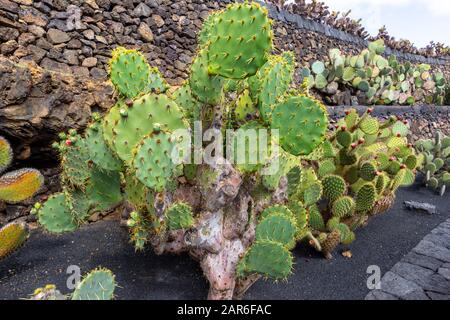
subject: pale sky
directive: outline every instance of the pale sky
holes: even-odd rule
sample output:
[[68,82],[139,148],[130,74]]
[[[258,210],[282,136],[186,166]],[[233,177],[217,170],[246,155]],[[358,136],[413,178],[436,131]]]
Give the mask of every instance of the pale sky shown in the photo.
[[351,16],[356,19],[363,18],[362,23],[371,34],[377,34],[379,29],[382,25],[386,25],[389,34],[397,39],[404,38],[410,40],[418,47],[423,47],[432,40],[436,42],[440,41],[450,46],[450,0],[320,0],[328,5],[332,10],[345,12],[352,8]]

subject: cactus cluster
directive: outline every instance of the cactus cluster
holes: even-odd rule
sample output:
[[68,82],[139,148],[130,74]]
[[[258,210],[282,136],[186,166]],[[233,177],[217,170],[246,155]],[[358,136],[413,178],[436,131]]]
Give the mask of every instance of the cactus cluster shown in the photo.
[[343,55],[339,49],[333,49],[329,51],[328,62],[316,61],[312,63],[310,68],[303,68],[302,73],[303,77],[308,78],[309,86],[318,90],[325,95],[325,101],[330,104],[351,104],[350,97],[354,97],[361,104],[368,105],[372,104],[385,105],[393,104],[408,105],[413,105],[420,102],[430,104],[444,105],[445,93],[447,86],[443,73],[439,71],[433,72],[428,64],[413,65],[409,62],[401,63],[393,55],[387,59],[381,55],[385,52],[384,40],[380,39],[369,43],[368,48],[363,50],[357,55]]
[[424,175],[424,183],[429,187],[439,192],[442,197],[448,188],[450,188],[450,137],[444,135],[438,131],[435,135],[435,139],[420,140],[416,142],[415,147],[420,154],[423,166],[421,166],[421,170]]
[[321,154],[312,159],[312,166],[300,173],[300,180],[296,192],[290,195],[293,210],[306,210],[309,214],[309,230],[306,234],[312,245],[327,257],[331,257],[331,252],[339,243],[348,244],[355,239],[354,231],[357,227],[365,225],[370,216],[387,211],[395,200],[395,192],[399,187],[411,185],[414,181],[416,170],[421,161],[421,157],[416,155],[412,145],[408,143],[406,137],[409,133],[409,126],[407,121],[401,121],[395,116],[381,123],[371,115],[372,109],[368,109],[361,117],[355,109],[346,111],[346,116],[337,123],[335,130],[323,144]]
[[82,280],[78,283],[75,289],[71,294],[67,295],[62,294],[55,286],[50,284],[45,286],[46,287],[36,289],[29,299],[30,300],[112,300],[114,297],[114,292],[117,286],[114,275],[110,270],[103,268],[98,268],[93,270],[84,276]]
[[[94,211],[106,211],[120,204],[126,217],[131,239],[138,251],[151,246],[157,254],[187,252],[198,260],[210,285],[209,299],[229,299],[240,296],[260,276],[279,280],[286,279],[292,271],[294,260],[291,251],[299,241],[306,240],[329,257],[338,243],[351,243],[355,237],[353,230],[371,214],[385,210],[392,203],[397,187],[411,183],[418,162],[407,140],[408,126],[394,118],[380,124],[368,111],[361,117],[352,109],[331,135],[327,136],[328,118],[326,108],[318,101],[309,96],[305,84],[298,88],[292,83],[296,60],[291,52],[272,54],[272,24],[265,9],[255,2],[232,3],[208,18],[200,34],[199,48],[191,66],[188,80],[180,87],[169,87],[155,69],[151,68],[138,51],[121,48],[114,50],[110,65],[110,76],[117,93],[117,102],[103,118],[96,114],[84,135],[72,131],[60,135],[63,142],[53,144],[60,152],[64,190],[34,207],[40,223],[51,232],[59,233],[77,229]],[[226,135],[226,143],[214,135],[215,144],[207,144],[210,133]],[[313,68],[317,76],[325,71],[325,66],[316,63]],[[247,140],[248,129],[252,129],[257,142]],[[197,132],[205,141],[194,141]],[[187,144],[195,148],[186,150],[179,147]],[[229,150],[238,152],[230,157]]]
[[[44,177],[38,170],[29,168],[24,168],[5,173],[0,176],[0,201],[4,201],[10,203],[15,203],[32,198],[41,188],[44,182]],[[13,160],[13,152],[10,144],[4,137],[0,136],[0,174],[2,174],[11,164]]]

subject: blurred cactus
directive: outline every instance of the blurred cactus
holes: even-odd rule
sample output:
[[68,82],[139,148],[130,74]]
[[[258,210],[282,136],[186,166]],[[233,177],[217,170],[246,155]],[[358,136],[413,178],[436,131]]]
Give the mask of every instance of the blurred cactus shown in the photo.
[[19,248],[28,239],[29,233],[27,226],[23,223],[11,223],[1,228],[0,229],[0,260],[4,259]]
[[337,49],[330,50],[327,62],[316,61],[311,64],[311,73],[306,67],[302,72],[303,78],[311,78],[312,86],[325,95],[325,101],[330,104],[350,104],[350,101],[344,101],[344,93],[348,92],[350,96],[356,96],[359,103],[367,105],[374,104],[390,104],[413,105],[420,102],[441,105],[445,104],[445,97],[448,86],[442,71],[432,72],[430,66],[426,64],[414,65],[408,62],[401,64],[393,55],[386,59],[381,55],[386,49],[382,38],[370,43],[368,49],[363,50],[359,55],[351,56],[345,56]]
[[424,175],[424,183],[431,188],[438,191],[441,196],[443,196],[450,186],[450,137],[443,135],[439,130],[435,135],[435,139],[421,140],[417,141],[415,145],[416,150],[421,153],[421,171]]
[[29,299],[30,300],[112,300],[114,297],[114,292],[117,285],[114,274],[109,269],[99,268],[87,273],[82,280],[78,284],[72,294],[64,295],[57,289],[55,285],[46,285],[45,287],[36,289]]
[[[36,169],[25,168],[6,173],[0,176],[0,201],[4,201],[10,203],[15,203],[32,198],[41,188],[44,182],[44,176]],[[0,173],[4,172],[11,164],[13,160],[13,154],[12,149],[8,141],[4,138],[0,136]]]

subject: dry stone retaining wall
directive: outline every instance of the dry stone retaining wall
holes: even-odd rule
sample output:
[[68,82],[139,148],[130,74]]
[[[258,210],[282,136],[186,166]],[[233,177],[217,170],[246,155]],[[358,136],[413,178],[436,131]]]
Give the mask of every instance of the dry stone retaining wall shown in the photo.
[[[0,53],[17,61],[32,60],[42,67],[50,70],[89,76],[95,79],[104,79],[107,74],[107,66],[111,50],[118,45],[138,48],[144,52],[152,65],[159,67],[171,84],[180,84],[187,76],[186,71],[196,51],[196,35],[210,11],[225,6],[231,0],[183,0],[179,1],[167,0],[44,0],[37,1],[25,0],[0,0]],[[304,65],[316,59],[325,59],[329,49],[337,47],[348,53],[356,53],[367,46],[367,41],[350,34],[284,11],[280,11],[274,6],[267,4],[270,15],[274,20],[275,42],[278,49],[287,49],[295,51],[298,61]],[[438,59],[414,55],[388,50],[387,54],[396,54],[400,60],[408,60],[418,63],[428,63],[443,70],[450,80],[450,57]]]

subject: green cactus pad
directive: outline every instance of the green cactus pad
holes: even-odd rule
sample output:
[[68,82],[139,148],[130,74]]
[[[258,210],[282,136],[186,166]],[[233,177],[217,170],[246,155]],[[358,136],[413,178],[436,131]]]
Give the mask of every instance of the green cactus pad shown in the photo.
[[[260,145],[260,142],[264,142],[260,138],[260,130],[265,128],[258,121],[250,121],[243,125],[237,130],[234,133],[234,159],[237,167],[241,172],[248,173],[252,173],[257,171],[264,165],[266,160],[265,158],[261,159],[262,151],[265,146],[268,154],[270,151],[270,140],[266,146]],[[271,139],[267,136],[267,140]],[[256,138],[256,144],[254,141]]]
[[346,148],[350,147],[353,138],[352,137],[351,133],[348,131],[342,131],[342,130],[336,133],[336,139],[338,143],[342,146]]
[[318,207],[314,204],[308,208],[309,216],[309,225],[311,229],[320,231],[325,229],[325,223]]
[[282,96],[289,88],[291,81],[292,83],[294,69],[293,66],[287,63],[282,56],[270,56],[269,60],[266,64],[263,73],[260,77],[258,101],[260,114],[264,121],[269,122],[274,108],[276,104]]
[[364,117],[360,124],[360,129],[365,133],[371,135],[377,134],[379,129],[379,123],[377,119],[368,115]]
[[280,149],[279,155],[273,154],[271,156],[262,170],[268,170],[268,174],[263,174],[263,185],[269,190],[275,190],[279,185],[280,179],[284,176],[286,176],[291,169],[297,165],[298,159]]
[[402,183],[401,186],[411,186],[415,181],[415,177],[416,177],[413,171],[409,169],[404,169],[405,171],[404,178]]
[[81,282],[77,286],[72,295],[71,300],[112,300],[114,296],[114,292],[117,285],[115,281],[115,276],[110,270],[106,269],[96,269],[85,276]]
[[248,90],[247,89],[243,91],[243,92],[239,97],[236,104],[235,114],[236,118],[237,121],[242,123],[254,117],[257,111],[251,98]]
[[407,125],[400,121],[398,121],[393,125],[392,130],[393,135],[400,135],[401,137],[405,137],[409,132],[409,128]]
[[171,205],[167,210],[165,214],[167,218],[167,226],[169,230],[187,229],[193,226],[194,224],[192,209],[188,204],[179,202]]
[[136,50],[129,50],[119,46],[117,49],[113,50],[110,62],[110,77],[113,84],[120,94],[128,98],[133,98],[139,95],[140,93],[145,92],[149,82],[150,68],[144,56]]
[[318,176],[321,178],[330,174],[334,173],[336,169],[336,167],[333,160],[329,159],[328,159],[319,163],[318,170]]
[[124,100],[119,100],[108,112],[104,117],[102,124],[102,131],[103,137],[106,143],[111,150],[115,152],[114,141],[115,137],[114,128],[119,122],[121,119],[120,110],[126,110],[126,106]]
[[61,163],[62,169],[62,180],[69,185],[84,189],[88,180],[90,176],[90,170],[88,162],[90,161],[90,156],[89,151],[86,140],[81,138],[82,137],[77,136],[77,140],[71,145],[66,148],[62,153]]
[[358,160],[356,155],[349,153],[349,151],[345,149],[341,149],[338,154],[338,161],[340,165],[344,165],[344,166],[348,165],[352,165],[356,163],[357,161]]
[[68,205],[68,202],[64,193],[58,193],[49,197],[49,198],[38,211],[38,215],[39,223],[48,231],[52,233],[60,233],[74,231],[78,226],[72,214]]
[[404,163],[407,167],[408,169],[413,170],[418,166],[418,160],[417,156],[413,155],[409,155],[404,161]]
[[294,216],[293,212],[287,207],[283,205],[273,205],[263,210],[260,215],[260,219],[259,220],[261,221],[270,216],[274,214],[280,214],[284,215],[289,218],[293,218]]
[[268,216],[261,221],[256,227],[256,241],[262,241],[267,240],[277,242],[290,249],[295,246],[295,236],[297,232],[296,222],[294,218],[285,215],[280,213],[275,213]]
[[27,226],[23,223],[10,223],[1,228],[0,229],[0,261],[8,256],[19,248],[28,239],[29,233]]
[[359,177],[359,169],[357,165],[353,165],[349,167],[348,167],[344,174],[344,179],[350,184],[352,184],[358,181]]
[[336,199],[333,203],[332,208],[332,212],[333,216],[340,218],[348,217],[353,215],[355,210],[355,205],[354,199],[348,196],[343,196]]
[[128,164],[132,159],[132,150],[144,136],[152,132],[155,124],[160,124],[161,129],[171,131],[178,129],[187,129],[188,125],[183,118],[183,113],[177,105],[165,95],[160,95],[148,94],[141,97],[133,102],[132,107],[124,107],[121,112],[121,118],[113,128],[113,138],[114,148],[118,156]]
[[111,150],[107,145],[103,137],[103,129],[102,125],[98,122],[94,122],[87,128],[86,133],[86,142],[89,152],[90,158],[96,165],[105,170],[114,171],[121,171],[123,166],[121,161],[115,156]]
[[189,118],[193,120],[199,120],[199,115],[198,115],[201,105],[194,97],[191,90],[190,86],[188,81],[181,86],[177,89],[175,91],[172,96],[177,105],[183,110],[185,117]]
[[119,172],[114,171],[110,171],[100,170],[97,166],[93,166],[91,170],[91,174],[89,182],[86,189],[86,194],[93,205],[96,211],[106,211],[114,207],[119,204],[122,200],[120,177]]
[[293,258],[289,250],[282,245],[281,243],[268,241],[261,241],[253,244],[239,263],[236,270],[238,277],[243,277],[252,273],[258,273],[266,277],[276,280],[282,280],[287,278],[292,273],[293,263]]
[[124,194],[125,199],[129,202],[138,210],[147,211],[151,213],[153,212],[154,191],[152,191],[137,179],[135,172],[127,171],[124,175],[125,179]]
[[132,165],[136,173],[137,178],[145,185],[155,191],[160,192],[164,190],[168,181],[173,177],[175,173],[176,165],[173,163],[171,155],[175,145],[170,134],[162,131],[158,132],[154,132],[143,139],[137,149],[133,157]]
[[376,178],[375,183],[376,188],[378,195],[382,195],[384,191],[388,185],[390,181],[389,177],[384,173],[382,173]]
[[208,58],[206,49],[201,49],[198,53],[191,67],[189,82],[190,87],[193,94],[199,101],[208,104],[213,105],[217,104],[221,101],[223,96],[222,89],[224,82],[224,78],[217,75],[210,75],[208,72]]
[[371,210],[373,207],[375,203],[376,197],[376,189],[373,183],[364,183],[359,189],[356,193],[356,211],[360,213],[365,213]]
[[349,130],[353,128],[358,122],[359,120],[359,116],[356,110],[354,109],[350,109],[344,119],[347,127]]
[[228,5],[226,9],[217,14],[214,19],[214,23],[210,26],[209,39],[210,41],[208,50],[209,56],[209,73],[213,75],[220,75],[227,78],[240,79],[246,78],[255,74],[267,60],[267,56],[272,47],[272,40],[273,36],[267,10],[256,3],[246,3],[244,4],[237,3]]
[[324,107],[318,102],[305,96],[292,96],[287,98],[284,102],[278,104],[273,113],[272,118],[272,128],[280,130],[280,143],[284,150],[294,155],[308,155],[323,142],[328,123],[327,113]]
[[359,170],[359,177],[366,181],[373,181],[376,176],[377,170],[377,169],[374,163],[370,162],[364,162],[361,166]]
[[345,181],[341,176],[335,175],[329,175],[325,177],[324,177],[322,181],[323,189],[323,193],[326,198],[333,202],[335,200],[345,194],[347,188],[346,185]]
[[0,200],[10,203],[15,203],[26,200],[34,196],[41,188],[44,182],[44,177],[38,170],[34,169],[25,168],[10,172],[9,172],[0,177]]
[[342,223],[339,223],[336,227],[337,231],[338,229],[340,234],[340,239],[341,243],[345,245],[349,245],[351,243],[355,240],[355,235],[346,224]]
[[13,159],[13,152],[11,147],[9,143],[4,137],[0,136],[0,173],[1,173],[8,168],[11,163]]
[[314,204],[319,201],[322,195],[322,185],[320,182],[316,182],[307,187],[303,193],[304,204],[307,206]]
[[413,178],[411,176],[407,177],[406,177],[408,169],[402,169],[400,170],[399,170],[393,179],[392,179],[390,188],[392,192],[394,192],[405,183],[405,180]]

